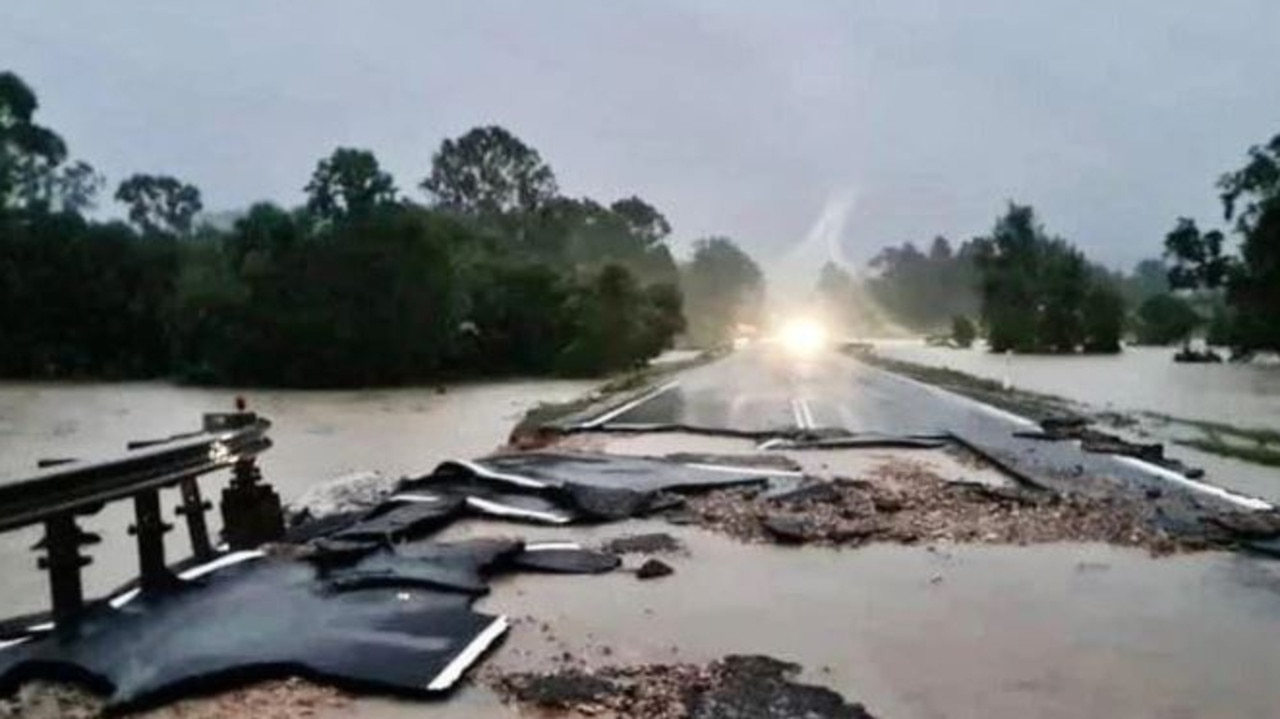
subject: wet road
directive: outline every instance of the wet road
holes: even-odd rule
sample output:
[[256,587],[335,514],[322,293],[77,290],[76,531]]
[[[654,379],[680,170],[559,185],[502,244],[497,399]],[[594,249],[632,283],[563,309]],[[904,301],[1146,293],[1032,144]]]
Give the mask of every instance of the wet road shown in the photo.
[[832,351],[796,356],[776,347],[758,346],[681,374],[652,397],[607,419],[608,426],[676,424],[701,428],[756,432],[838,427],[855,433],[910,434],[936,434],[1025,429],[1027,424],[1010,415],[858,362]]
[[[831,350],[800,356],[771,345],[758,345],[677,375],[671,382],[634,401],[585,422],[584,427],[643,430],[667,426],[759,433],[838,428],[859,435],[919,436],[952,436],[1029,482],[1058,489],[1111,491],[1117,484],[1142,493],[1175,487],[1200,499],[1225,503],[1233,508],[1267,509],[1270,503],[1188,478],[1137,459],[1084,452],[1076,442],[1053,442],[1017,437],[1014,433],[1039,429],[1033,422],[998,409],[862,363]],[[1168,507],[1169,511],[1195,511],[1195,501],[1184,507]]]

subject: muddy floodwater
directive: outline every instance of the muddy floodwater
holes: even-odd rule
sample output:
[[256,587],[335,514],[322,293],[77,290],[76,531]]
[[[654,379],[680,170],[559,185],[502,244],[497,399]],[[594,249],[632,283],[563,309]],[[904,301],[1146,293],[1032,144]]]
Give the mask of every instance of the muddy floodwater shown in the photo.
[[[201,412],[230,410],[238,394],[275,423],[270,433],[275,445],[260,459],[264,475],[286,501],[318,482],[353,471],[376,470],[393,476],[428,472],[443,459],[483,455],[503,444],[512,426],[527,409],[542,401],[564,401],[587,393],[595,382],[540,380],[462,384],[447,387],[349,391],[272,391],[187,388],[164,383],[0,383],[0,483],[32,471],[40,458],[100,456],[123,450],[127,441],[159,437],[199,427]],[[131,520],[129,503],[116,503],[82,522],[85,528],[103,534],[103,544],[87,548],[95,562],[85,570],[88,593],[106,592],[135,574],[133,540],[125,531]],[[0,614],[6,616],[47,606],[46,579],[34,568],[37,555],[28,548],[40,538],[40,530],[33,528],[0,536],[0,575],[5,578]],[[167,538],[171,560],[188,554],[182,523]],[[214,502],[230,474],[224,472],[201,481],[202,489]],[[165,492],[171,518],[177,492]],[[209,516],[214,530],[222,525],[215,510]]]
[[[572,530],[572,537],[588,543],[631,532],[668,531],[685,544],[688,553],[662,556],[677,570],[673,576],[643,583],[625,571],[597,577],[526,575],[500,579],[476,609],[509,614],[517,622],[484,671],[546,671],[563,665],[565,653],[578,666],[711,661],[729,653],[762,653],[802,664],[806,681],[831,687],[888,719],[996,719],[1109,717],[1274,719],[1280,703],[1280,643],[1280,565],[1216,552],[1154,559],[1142,551],[1094,544],[1058,544],[1027,547],[874,545],[854,550],[746,544],[696,528],[651,521]],[[430,713],[442,717],[515,717],[487,688],[471,685]],[[332,716],[417,717],[422,705],[383,700],[364,700]],[[465,523],[449,529],[445,537],[460,538],[495,533],[492,523]],[[532,538],[566,538],[566,530],[512,527],[510,531]]]
[[1280,363],[1231,364],[1181,364],[1172,362],[1173,348],[1129,347],[1119,355],[1083,356],[999,356],[977,348],[966,350],[926,346],[922,341],[876,341],[876,352],[888,358],[947,368],[998,381],[1008,379],[1014,388],[1055,395],[1100,407],[1124,411],[1145,410],[1193,419],[1223,422],[1243,427],[1280,428]]

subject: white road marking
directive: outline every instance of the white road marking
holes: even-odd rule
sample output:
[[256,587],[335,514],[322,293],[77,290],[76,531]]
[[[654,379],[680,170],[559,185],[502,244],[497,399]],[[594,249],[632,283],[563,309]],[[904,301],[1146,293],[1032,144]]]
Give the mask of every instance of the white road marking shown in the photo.
[[[1146,472],[1154,476],[1198,492],[1216,497],[1245,509],[1266,511],[1275,508],[1272,504],[1260,499],[1239,494],[1218,486],[1190,479],[1178,473],[1137,458],[1118,455],[1110,455],[1116,460]],[[862,364],[861,366],[905,383],[917,386],[935,395],[951,400],[957,400],[989,415],[1026,427],[1039,429],[1041,425],[1028,418],[998,408],[968,397],[933,386],[923,382],[872,366]]]
[[801,477],[805,474],[801,471],[785,470],[745,466],[724,465],[697,463],[685,463],[686,467],[702,470],[751,476]]
[[499,616],[487,627],[434,678],[425,688],[429,691],[442,691],[451,687],[471,665],[475,663],[483,652],[508,629],[509,622],[506,616]]
[[1218,486],[1190,479],[1178,473],[1134,457],[1115,455],[1116,459],[1126,464],[1143,470],[1151,474],[1201,493],[1213,496],[1245,509],[1265,511],[1273,509],[1273,505],[1261,499],[1235,493]]
[[465,501],[469,505],[485,513],[497,516],[510,516],[537,520],[553,524],[566,524],[572,520],[567,516],[515,507],[475,496],[468,496]]
[[635,399],[585,422],[579,423],[576,427],[586,429],[597,428],[613,419],[626,413],[680,386],[679,381],[671,381]]
[[464,468],[478,476],[490,479],[507,482],[522,487],[539,489],[547,487],[546,483],[524,476],[495,471],[475,462],[467,460],[450,460],[444,464],[453,464]]

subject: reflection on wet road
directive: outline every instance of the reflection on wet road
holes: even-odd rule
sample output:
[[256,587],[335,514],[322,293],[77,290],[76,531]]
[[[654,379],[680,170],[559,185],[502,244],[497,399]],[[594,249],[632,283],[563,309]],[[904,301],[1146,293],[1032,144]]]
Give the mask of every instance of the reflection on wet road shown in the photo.
[[611,419],[612,425],[669,424],[753,432],[796,429],[839,428],[861,433],[908,434],[938,434],[999,425],[1013,427],[1019,424],[1012,416],[950,396],[904,378],[856,362],[833,351],[798,357],[774,348],[763,346],[736,353],[719,361],[681,374],[671,389]]

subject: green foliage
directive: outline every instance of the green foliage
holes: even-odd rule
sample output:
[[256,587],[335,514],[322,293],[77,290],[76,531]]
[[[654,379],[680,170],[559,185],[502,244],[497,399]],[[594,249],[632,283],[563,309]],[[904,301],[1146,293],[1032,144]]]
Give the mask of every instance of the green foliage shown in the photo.
[[671,229],[661,212],[636,196],[609,205],[555,197],[554,176],[531,149],[501,128],[479,128],[441,147],[431,185],[441,199],[440,208],[423,208],[398,200],[394,181],[369,151],[341,147],[316,165],[304,209],[289,210],[266,203],[254,205],[229,230],[192,224],[201,207],[199,189],[164,175],[133,175],[115,192],[133,224],[90,222],[79,213],[89,208],[103,181],[87,163],[66,163],[66,149],[58,135],[33,123],[36,95],[13,74],[0,74],[0,323],[5,335],[0,377],[142,377],[169,374],[200,382],[325,387],[404,383],[475,373],[596,374],[639,366],[671,344],[684,325],[678,270],[664,242]]
[[500,215],[513,212],[529,212],[537,209],[557,196],[558,190],[554,174],[537,152],[504,128],[498,126],[476,127],[456,139],[446,139],[432,158],[431,173],[420,185],[441,208],[471,216]]
[[4,350],[0,354],[0,377],[120,377],[147,376],[164,370],[167,360],[163,315],[172,291],[172,283],[178,250],[171,242],[144,242],[125,224],[91,224],[74,213],[52,213],[42,210],[28,210],[0,215],[0,327],[4,327]]
[[307,208],[316,218],[327,221],[364,219],[370,216],[377,208],[396,203],[397,192],[391,175],[382,171],[373,153],[367,150],[348,148],[337,148],[331,155],[318,163],[310,181],[303,190],[307,193]]
[[872,258],[869,264],[876,273],[867,283],[870,295],[893,319],[905,326],[919,331],[930,332],[946,327],[954,314],[976,314],[979,309],[977,268],[975,264],[975,245],[966,242],[956,251],[945,237],[936,237],[925,255],[910,241],[897,247],[888,247]]
[[200,191],[196,187],[169,176],[157,175],[135,174],[119,184],[114,199],[128,206],[128,216],[131,222],[145,234],[163,234],[183,236],[191,232],[195,216],[203,209]]
[[1139,343],[1154,345],[1167,345],[1185,341],[1203,321],[1189,302],[1171,294],[1166,293],[1151,296],[1138,308],[1136,334]]
[[1089,352],[1119,352],[1119,340],[1124,320],[1123,299],[1104,274],[1092,270],[1081,253],[1064,240],[1048,236],[1037,220],[1032,207],[1010,204],[1007,212],[997,222],[990,236],[974,241],[982,289],[982,318],[988,329],[988,339],[993,351],[1072,353],[1082,349]]
[[973,322],[967,317],[963,315],[957,315],[952,318],[951,340],[958,346],[962,348],[967,348],[971,347],[977,336],[977,331]]
[[1096,283],[1088,290],[1084,300],[1083,313],[1083,328],[1084,332],[1083,351],[1091,353],[1117,353],[1121,351],[1120,338],[1124,330],[1125,316],[1125,306],[1123,297],[1117,289],[1110,284]]
[[729,340],[738,324],[758,325],[760,319],[764,294],[764,276],[758,265],[729,238],[713,237],[697,241],[692,261],[682,269],[681,285],[684,295],[690,335],[695,341],[706,344],[715,344]]
[[80,161],[66,166],[67,145],[57,133],[36,123],[34,117],[39,105],[35,92],[19,77],[12,72],[0,72],[0,213],[22,209],[32,210],[80,212],[91,207],[104,181],[89,164]]
[[1224,251],[1225,235],[1217,230],[1201,233],[1193,219],[1181,218],[1166,238],[1166,254],[1175,263],[1169,279],[1176,288],[1207,290],[1215,294],[1219,288],[1225,287],[1226,310],[1215,312],[1211,328],[1212,340],[1228,343],[1238,358],[1261,350],[1280,351],[1280,134],[1266,144],[1250,148],[1246,164],[1238,170],[1223,175],[1218,182],[1226,221],[1233,222],[1232,231],[1240,240],[1238,255],[1227,255]]

